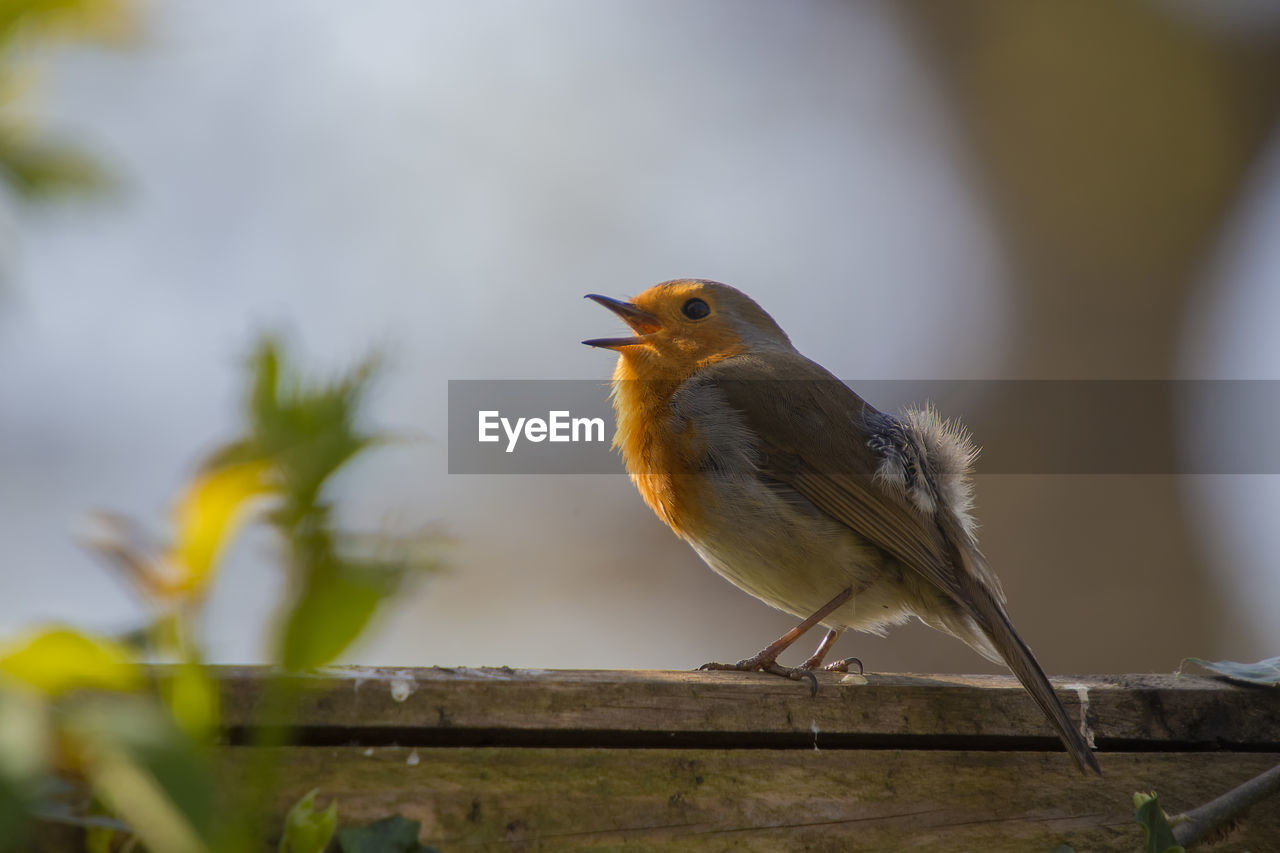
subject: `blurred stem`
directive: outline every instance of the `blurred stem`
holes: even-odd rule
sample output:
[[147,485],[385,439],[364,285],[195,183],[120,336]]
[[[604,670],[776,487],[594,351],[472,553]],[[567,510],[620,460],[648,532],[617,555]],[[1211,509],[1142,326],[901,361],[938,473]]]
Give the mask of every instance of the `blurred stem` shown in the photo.
[[268,820],[281,769],[278,759],[280,748],[292,742],[293,729],[282,721],[296,719],[301,693],[296,675],[281,673],[265,681],[263,691],[256,704],[255,719],[248,722],[246,743],[241,748],[249,749],[249,760],[244,764],[243,775],[234,781],[236,805],[232,812],[237,818],[219,848],[223,853],[237,853],[257,848],[268,835]]
[[1174,837],[1182,846],[1190,848],[1209,836],[1227,829],[1251,806],[1264,799],[1280,792],[1280,765],[1278,765],[1204,805],[1172,819]]

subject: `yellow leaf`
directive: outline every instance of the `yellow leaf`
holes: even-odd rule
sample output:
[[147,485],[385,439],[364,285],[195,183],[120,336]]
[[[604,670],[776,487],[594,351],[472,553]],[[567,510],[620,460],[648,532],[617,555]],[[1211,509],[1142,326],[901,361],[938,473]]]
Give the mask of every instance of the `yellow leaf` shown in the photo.
[[273,491],[273,465],[264,459],[211,469],[199,475],[180,498],[175,509],[175,541],[167,560],[173,576],[165,579],[165,593],[190,596],[201,593],[211,577],[219,557],[246,519],[248,510],[260,499]]
[[0,777],[23,784],[31,783],[47,770],[54,753],[54,736],[50,723],[46,698],[27,691],[0,690]]
[[68,628],[55,627],[39,631],[0,650],[0,675],[7,680],[31,687],[42,693],[53,696],[80,689],[131,690],[139,688],[143,682],[143,674],[127,648],[109,639],[90,637]]

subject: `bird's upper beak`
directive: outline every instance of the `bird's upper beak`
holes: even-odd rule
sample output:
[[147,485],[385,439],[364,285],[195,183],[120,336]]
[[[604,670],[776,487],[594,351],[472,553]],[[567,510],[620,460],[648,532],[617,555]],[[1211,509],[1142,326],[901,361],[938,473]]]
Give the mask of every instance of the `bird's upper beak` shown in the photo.
[[637,334],[632,337],[591,339],[581,342],[589,346],[613,349],[645,343],[647,336],[661,329],[662,325],[657,316],[641,309],[631,303],[596,294],[588,294],[585,298],[591,299],[609,309],[622,318]]

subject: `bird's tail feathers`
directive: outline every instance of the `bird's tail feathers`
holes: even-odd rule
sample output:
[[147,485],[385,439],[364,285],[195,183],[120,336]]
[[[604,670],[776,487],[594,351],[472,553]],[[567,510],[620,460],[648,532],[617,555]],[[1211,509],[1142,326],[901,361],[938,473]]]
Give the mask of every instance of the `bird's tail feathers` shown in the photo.
[[1071,719],[1030,649],[1017,633],[1002,603],[1003,595],[988,584],[987,579],[992,573],[975,544],[964,536],[956,520],[940,513],[936,515],[951,547],[955,581],[959,587],[955,602],[965,614],[969,636],[958,635],[976,650],[994,661],[1001,661],[1012,671],[1050,721],[1081,772],[1091,771],[1101,775],[1101,770],[1086,737]]
[[989,657],[988,651],[993,651],[1013,673],[1029,693],[1052,724],[1081,772],[1091,771],[1101,775],[1101,770],[1089,744],[1081,730],[1071,719],[1030,649],[1017,633],[1004,609],[977,579],[963,573],[961,583],[971,587],[968,598],[975,606],[971,615],[987,643],[969,643],[978,651]]

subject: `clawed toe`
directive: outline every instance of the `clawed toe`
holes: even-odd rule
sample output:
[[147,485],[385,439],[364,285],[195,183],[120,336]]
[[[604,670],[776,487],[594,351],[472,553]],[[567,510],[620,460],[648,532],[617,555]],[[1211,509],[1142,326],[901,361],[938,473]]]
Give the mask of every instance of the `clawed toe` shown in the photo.
[[698,667],[698,671],[741,671],[742,668],[737,664],[729,664],[714,662],[709,662]]
[[738,671],[745,672],[772,671],[771,668],[776,666],[776,655],[767,654],[770,650],[766,649],[762,653],[740,660],[736,663],[730,664],[712,662],[701,665],[698,670],[705,671]]
[[819,687],[819,683],[813,670],[801,667],[791,668],[774,663],[761,670],[795,681],[808,679],[810,683],[811,695],[816,697]]
[[855,657],[851,657],[843,660],[833,662],[824,667],[822,671],[844,673],[850,672],[851,665],[856,665],[858,675],[864,675],[864,669],[861,660]]

